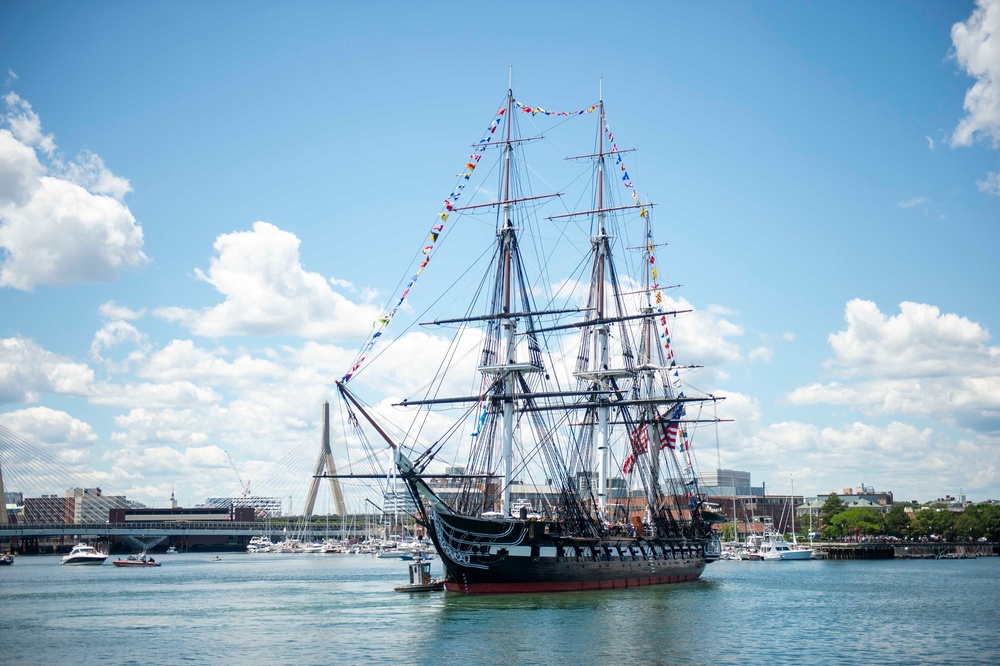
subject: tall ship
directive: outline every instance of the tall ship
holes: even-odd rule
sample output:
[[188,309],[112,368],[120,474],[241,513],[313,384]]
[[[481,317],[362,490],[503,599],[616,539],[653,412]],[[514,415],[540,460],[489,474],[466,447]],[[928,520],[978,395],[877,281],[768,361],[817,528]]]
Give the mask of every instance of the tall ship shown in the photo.
[[[358,438],[385,441],[392,449],[396,472],[413,497],[418,522],[425,527],[445,567],[445,589],[466,594],[598,590],[693,581],[722,551],[711,524],[722,519],[703,508],[691,443],[700,426],[720,421],[711,407],[720,397],[692,392],[684,378],[693,369],[675,359],[672,328],[692,311],[675,308],[656,253],[663,247],[654,242],[653,203],[640,195],[626,168],[634,152],[616,143],[602,101],[567,113],[522,104],[510,89],[482,138],[473,148],[418,257],[418,271],[376,326],[338,386]],[[446,256],[450,240],[473,265],[463,269],[454,254],[440,264],[454,273],[443,293],[436,294],[423,325],[435,333],[410,335],[411,341],[425,341],[418,355],[379,370],[394,355],[375,352],[388,338],[389,326],[432,257]],[[580,154],[562,153],[557,157],[571,175],[566,191],[536,190],[548,184],[529,159],[533,149],[554,143],[543,134],[521,132],[545,122],[554,131],[571,122],[593,128],[576,133],[594,142]],[[413,394],[381,406],[369,406],[359,396],[384,384],[384,378],[419,368],[431,369]],[[479,249],[469,249],[476,231],[482,236]],[[587,194],[569,193],[584,182]],[[473,175],[489,174],[474,188]]]

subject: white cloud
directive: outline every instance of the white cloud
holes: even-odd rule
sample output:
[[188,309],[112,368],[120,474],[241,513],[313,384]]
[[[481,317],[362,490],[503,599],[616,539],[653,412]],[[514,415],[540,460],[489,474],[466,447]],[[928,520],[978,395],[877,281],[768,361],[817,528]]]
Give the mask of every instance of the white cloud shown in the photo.
[[901,208],[911,208],[929,203],[930,199],[925,196],[919,196],[906,200],[901,200],[896,205]]
[[48,392],[66,395],[86,396],[92,393],[94,388],[93,372],[87,365],[78,363],[44,350],[30,339],[15,337],[0,340],[0,402],[33,402],[38,400],[40,392]]
[[189,340],[173,340],[162,349],[150,355],[147,363],[136,372],[139,376],[159,380],[188,380],[213,383],[223,383],[235,386],[249,382],[267,379],[284,379],[289,377],[289,370],[281,364],[243,354],[231,361],[226,360],[217,355],[197,347]]
[[[144,358],[145,352],[149,345],[147,336],[139,331],[135,326],[126,321],[117,320],[105,323],[99,331],[95,334],[90,346],[90,356],[96,362],[102,365],[110,372],[124,372],[134,363]],[[108,357],[107,351],[126,345],[131,345],[123,359],[116,361]]]
[[199,385],[189,381],[173,381],[169,382],[153,382],[134,384],[102,385],[91,398],[93,404],[124,408],[140,403],[150,408],[166,408],[192,406],[207,406],[217,404],[220,400],[219,394],[210,387]]
[[929,136],[924,137],[928,144],[928,147],[930,151],[934,151],[935,149],[935,142],[933,138]]
[[966,21],[953,25],[951,34],[954,47],[954,57],[965,72],[977,80],[967,92],[964,102],[964,107],[967,114],[959,123],[951,138],[951,146],[969,146],[978,138],[989,139],[994,147],[1000,147],[1000,0],[977,0],[977,7]]
[[[130,189],[128,181],[111,173],[98,155],[84,151],[78,160],[65,164],[54,155],[56,147],[52,136],[44,133],[38,116],[26,101],[11,92],[4,97],[10,111],[0,118],[9,128],[0,128],[0,247],[6,252],[0,267],[0,285],[28,291],[41,284],[62,286],[80,282],[110,282],[120,269],[141,266],[149,259],[142,253],[143,235],[131,212],[120,200]],[[49,159],[49,167],[41,163],[36,149]]]
[[943,314],[934,306],[905,302],[900,305],[900,313],[892,318],[882,314],[874,303],[856,299],[846,305],[847,329],[828,337],[835,355],[825,366],[842,381],[801,387],[791,393],[789,399],[796,404],[829,404],[849,406],[869,415],[917,417],[948,425],[955,425],[986,434],[1000,432],[1000,348],[988,346],[989,332],[978,324],[955,314]]
[[14,136],[20,142],[25,145],[38,148],[50,157],[55,153],[56,147],[53,135],[42,132],[40,118],[28,102],[12,91],[3,96],[9,111],[2,117],[9,125]]
[[120,201],[132,189],[128,180],[115,175],[108,170],[103,161],[99,156],[89,151],[83,150],[75,161],[66,166],[61,175],[66,179],[93,193],[109,195]]
[[38,406],[11,412],[0,414],[0,423],[26,439],[47,446],[79,448],[93,446],[99,439],[89,424],[79,420],[64,412],[51,409],[47,407]]
[[981,181],[977,181],[977,186],[980,191],[997,196],[1000,196],[1000,172],[989,172],[985,178]]
[[117,304],[113,301],[109,301],[99,306],[98,311],[101,316],[107,320],[134,320],[142,318],[145,314],[146,310],[144,308],[137,311]]
[[865,484],[893,491],[897,500],[926,499],[930,489],[987,489],[994,483],[1000,463],[1000,452],[992,441],[985,437],[955,438],[937,430],[894,421],[884,427],[856,422],[837,428],[821,428],[814,425],[793,422],[774,424],[759,432],[753,446],[759,460],[781,461],[772,465],[765,477],[772,479],[795,473],[797,493],[838,492],[844,487]]
[[19,206],[29,201],[40,185],[39,179],[45,171],[33,149],[17,140],[9,130],[0,128],[0,211],[9,206]]
[[196,334],[211,337],[231,335],[296,335],[316,339],[345,339],[365,337],[380,312],[369,304],[356,304],[330,288],[330,282],[319,274],[305,271],[299,261],[299,238],[266,222],[255,222],[252,231],[220,235],[215,244],[216,254],[207,273],[197,269],[197,276],[215,287],[226,298],[222,303],[201,311],[172,307],[156,309],[155,315],[187,326]]

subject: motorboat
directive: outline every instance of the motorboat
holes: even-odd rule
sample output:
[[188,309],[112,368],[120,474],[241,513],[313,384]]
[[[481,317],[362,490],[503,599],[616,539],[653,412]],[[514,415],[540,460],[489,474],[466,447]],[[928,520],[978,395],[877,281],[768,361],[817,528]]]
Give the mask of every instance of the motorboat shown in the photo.
[[79,543],[73,547],[69,554],[63,557],[60,562],[61,565],[100,565],[104,563],[108,555],[85,543]]
[[160,566],[160,563],[156,562],[155,559],[146,555],[145,550],[139,555],[130,555],[127,559],[123,560],[117,559],[112,561],[115,567],[145,567]]
[[783,535],[777,532],[767,532],[759,548],[761,559],[769,561],[780,560],[809,560],[813,554],[813,549],[797,547],[793,548],[784,538]]
[[167,554],[177,554],[178,552],[177,548],[172,545],[167,548],[166,553]]
[[14,562],[13,554],[7,553],[0,555],[0,565],[12,565]]

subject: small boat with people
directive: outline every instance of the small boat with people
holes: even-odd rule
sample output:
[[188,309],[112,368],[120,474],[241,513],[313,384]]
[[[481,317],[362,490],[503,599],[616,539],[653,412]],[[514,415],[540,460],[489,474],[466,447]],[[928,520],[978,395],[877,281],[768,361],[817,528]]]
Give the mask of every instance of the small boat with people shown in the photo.
[[436,580],[431,578],[431,562],[423,559],[419,559],[410,563],[409,568],[409,582],[408,584],[395,587],[394,590],[398,592],[419,592],[440,591],[444,589],[444,580]]
[[13,553],[6,553],[1,555],[0,556],[0,565],[12,565],[14,562]]
[[84,543],[79,543],[72,548],[69,554],[65,555],[60,562],[61,565],[100,565],[104,563],[108,556],[108,554],[100,551],[88,544]]
[[149,567],[160,566],[160,563],[155,561],[153,557],[147,555],[145,551],[144,551],[138,555],[130,555],[127,559],[123,560],[117,559],[112,561],[115,567]]

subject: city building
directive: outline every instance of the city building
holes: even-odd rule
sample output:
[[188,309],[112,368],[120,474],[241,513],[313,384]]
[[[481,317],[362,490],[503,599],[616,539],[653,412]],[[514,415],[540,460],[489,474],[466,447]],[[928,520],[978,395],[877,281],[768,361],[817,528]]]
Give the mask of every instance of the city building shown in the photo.
[[257,496],[247,496],[245,497],[208,497],[201,506],[212,508],[223,508],[233,511],[239,508],[251,508],[259,518],[275,518],[283,515],[281,498]]

